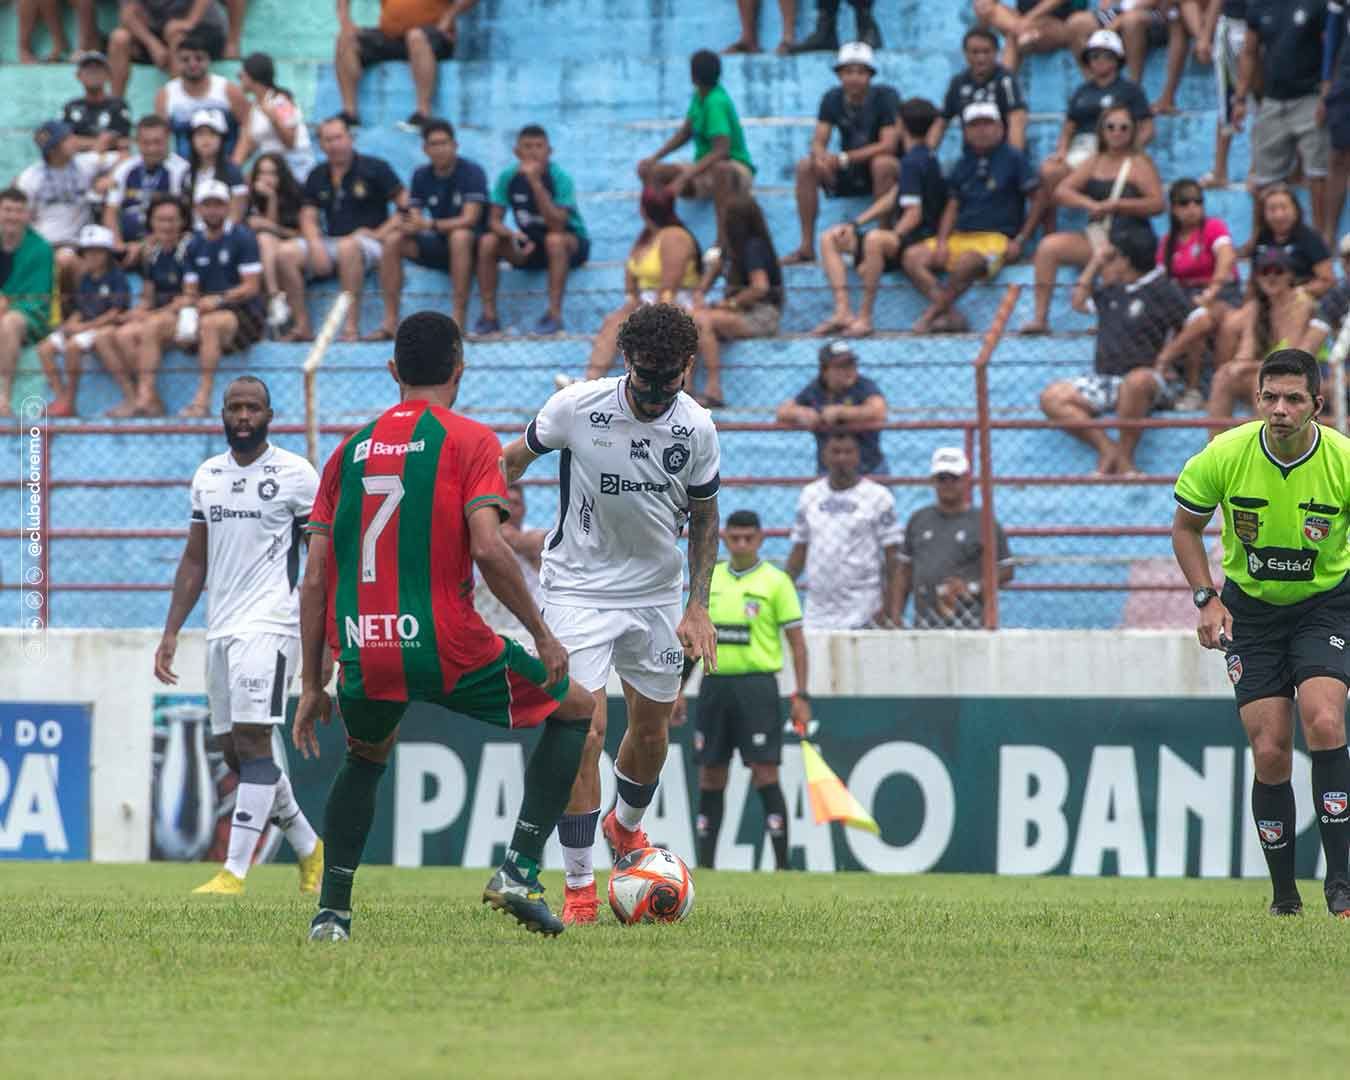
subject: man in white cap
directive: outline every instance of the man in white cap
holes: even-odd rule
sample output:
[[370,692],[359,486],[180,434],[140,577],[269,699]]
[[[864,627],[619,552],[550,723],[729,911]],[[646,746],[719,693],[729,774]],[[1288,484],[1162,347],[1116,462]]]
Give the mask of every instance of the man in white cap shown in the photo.
[[[936,502],[914,512],[906,525],[900,555],[900,610],[912,594],[914,601],[913,628],[934,628],[979,629],[983,624],[983,571],[984,549],[981,512],[971,505],[970,461],[962,447],[940,447],[932,455],[930,470],[936,490]],[[1003,529],[995,522],[998,585],[1005,584],[1013,578],[1013,562]]]
[[1299,347],[1316,356],[1325,344],[1329,349],[1343,328],[1347,316],[1350,312],[1350,232],[1340,239],[1339,252],[1345,277],[1322,296],[1315,314],[1310,321]]
[[[114,259],[114,238],[110,230],[98,225],[86,225],[79,234],[77,248],[82,270],[75,296],[74,308],[58,328],[38,344],[38,355],[54,397],[47,410],[48,417],[67,417],[76,415],[75,400],[84,360],[94,349],[95,340],[100,333],[113,327],[130,306],[130,288],[126,276]],[[66,359],[64,379],[57,363],[58,357]]]
[[[815,260],[814,237],[820,188],[832,197],[877,196],[893,188],[899,172],[898,149],[900,139],[898,127],[899,95],[893,87],[873,82],[877,71],[872,48],[863,42],[849,42],[840,48],[833,68],[841,84],[828,90],[822,98],[809,152],[796,165],[795,198],[802,233],[799,248],[781,258],[784,265]],[[838,153],[828,149],[835,128],[841,134]]]
[[1008,143],[1019,150],[1025,150],[1029,109],[1017,76],[998,62],[998,39],[992,30],[976,26],[967,31],[963,38],[962,47],[967,67],[952,77],[943,101],[942,115],[929,131],[926,138],[927,143],[935,152],[940,146],[949,124],[958,121],[965,108],[974,103],[992,103],[997,106],[1004,124]]

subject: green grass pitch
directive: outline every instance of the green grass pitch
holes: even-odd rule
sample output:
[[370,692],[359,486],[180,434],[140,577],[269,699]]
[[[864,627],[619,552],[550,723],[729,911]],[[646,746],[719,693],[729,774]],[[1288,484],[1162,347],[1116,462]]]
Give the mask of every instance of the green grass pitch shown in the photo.
[[[200,865],[113,866],[0,864],[0,1072],[5,1077],[363,1077],[734,1077],[1027,1076],[1201,1076],[1342,1075],[1350,1031],[1346,988],[1350,925],[1327,917],[1318,885],[1303,883],[1308,915],[1279,921],[1266,915],[1264,882],[1004,879],[971,876],[775,875],[699,872],[695,911],[684,925],[622,928],[602,904],[602,922],[545,941],[477,902],[487,871],[363,869],[358,880],[355,940],[344,946],[310,946],[302,940],[314,901],[297,895],[292,867],[256,869],[241,900],[187,896],[212,870]],[[560,902],[561,875],[547,873],[549,896]]]

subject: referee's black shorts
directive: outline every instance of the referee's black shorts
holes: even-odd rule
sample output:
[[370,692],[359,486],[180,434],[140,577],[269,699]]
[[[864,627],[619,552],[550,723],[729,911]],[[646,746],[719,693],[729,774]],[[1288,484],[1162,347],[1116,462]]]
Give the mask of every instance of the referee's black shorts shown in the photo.
[[699,690],[694,745],[696,764],[718,766],[729,764],[734,749],[738,749],[744,764],[781,764],[782,720],[777,679],[773,673],[746,674],[705,676]]
[[1313,677],[1333,677],[1350,685],[1350,576],[1331,589],[1290,606],[1273,605],[1251,598],[1230,582],[1225,584],[1221,598],[1233,618],[1233,641],[1226,654],[1229,679],[1233,682],[1238,707],[1259,699],[1275,697],[1293,698],[1296,686]]

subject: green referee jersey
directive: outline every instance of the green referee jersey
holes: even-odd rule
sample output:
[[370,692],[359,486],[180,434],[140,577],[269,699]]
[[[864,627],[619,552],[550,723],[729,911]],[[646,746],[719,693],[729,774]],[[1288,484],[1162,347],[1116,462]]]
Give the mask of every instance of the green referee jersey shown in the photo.
[[1291,464],[1280,463],[1267,448],[1264,422],[1254,421],[1220,434],[1186,464],[1175,485],[1175,499],[1184,510],[1206,517],[1222,506],[1225,577],[1250,597],[1277,606],[1294,604],[1338,585],[1350,568],[1350,552],[1347,548],[1347,525],[1350,521],[1350,440],[1331,428],[1314,425],[1314,442],[1306,454]]
[[717,563],[711,579],[709,613],[717,633],[717,674],[724,675],[778,672],[782,666],[781,630],[802,624],[802,613],[795,585],[786,573],[761,559],[747,571],[737,572],[726,562]]

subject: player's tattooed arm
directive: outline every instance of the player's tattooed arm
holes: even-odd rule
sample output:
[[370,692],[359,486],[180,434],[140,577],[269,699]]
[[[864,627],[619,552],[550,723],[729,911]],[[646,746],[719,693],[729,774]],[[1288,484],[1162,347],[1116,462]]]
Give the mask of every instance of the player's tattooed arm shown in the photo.
[[691,501],[690,511],[688,557],[690,580],[689,602],[699,604],[706,608],[709,602],[711,578],[719,549],[720,518],[717,498],[715,494],[711,499]]

